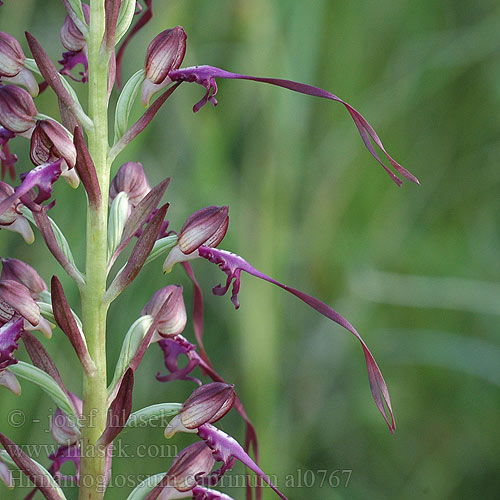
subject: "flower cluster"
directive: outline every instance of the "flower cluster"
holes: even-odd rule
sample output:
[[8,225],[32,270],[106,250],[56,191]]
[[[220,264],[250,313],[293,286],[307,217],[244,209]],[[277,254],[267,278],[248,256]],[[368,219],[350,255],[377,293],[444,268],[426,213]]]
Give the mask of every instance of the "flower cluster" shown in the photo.
[[[48,457],[53,462],[47,471],[0,431],[0,479],[13,488],[10,464],[19,467],[35,485],[29,499],[39,490],[48,500],[66,500],[59,483],[68,479],[84,491],[81,498],[101,500],[103,494],[80,480],[84,474],[100,474],[104,479],[104,490],[110,478],[114,443],[123,430],[135,429],[138,418],[172,417],[163,433],[168,440],[179,432],[192,433],[198,440],[183,450],[168,467],[164,465],[152,486],[139,485],[128,498],[161,499],[232,500],[214,488],[238,460],[284,500],[285,496],[259,466],[257,434],[233,384],[227,383],[213,365],[203,343],[204,321],[204,298],[191,264],[195,261],[217,265],[226,276],[226,282],[213,287],[213,294],[223,296],[231,289],[231,300],[237,310],[243,272],[279,287],[355,336],[363,349],[372,397],[392,433],[395,425],[388,388],[373,355],[356,329],[340,314],[320,300],[259,271],[240,256],[220,247],[229,228],[229,206],[212,205],[193,211],[177,231],[166,219],[169,203],[161,203],[170,181],[169,177],[152,188],[142,164],[132,159],[122,165],[109,183],[111,168],[118,154],[148,126],[170,96],[183,83],[199,83],[206,91],[193,108],[196,113],[207,103],[217,104],[217,79],[250,80],[341,103],[349,113],[367,149],[398,186],[402,178],[417,183],[418,179],[391,157],[373,128],[355,108],[329,91],[296,81],[239,74],[208,65],[182,67],[188,37],[181,26],[164,30],[153,39],[145,51],[144,65],[123,85],[115,108],[114,144],[108,145],[109,129],[99,107],[109,106],[110,93],[121,85],[121,64],[126,46],[153,15],[153,0],[144,0],[144,7],[135,0],[105,0],[101,12],[78,0],[62,0],[67,13],[59,35],[64,49],[59,72],[35,36],[26,34],[33,60],[26,57],[17,38],[0,31],[0,155],[2,180],[9,174],[13,185],[0,181],[0,228],[19,233],[28,244],[35,239],[30,223],[39,231],[49,251],[78,288],[82,299],[82,322],[70,305],[58,276],[52,275],[49,287],[33,267],[15,258],[3,258],[0,279],[0,385],[20,395],[19,377],[39,385],[57,405],[50,429],[58,449]],[[106,391],[105,335],[107,310],[145,267],[162,256],[166,284],[145,304],[132,304],[138,316],[125,335],[111,382]],[[53,185],[62,176],[73,189],[84,187],[88,204],[86,271],[81,273],[64,233],[46,213],[54,206]],[[155,343],[162,351],[166,373],[154,369],[158,382],[190,381],[196,387],[183,404],[163,401],[132,413],[132,401],[135,375],[145,353]],[[81,368],[85,389],[81,397],[68,391],[56,366],[35,331],[50,339],[54,328],[67,337]],[[234,407],[246,424],[245,446],[215,425]],[[185,306],[183,285],[169,282],[171,270],[180,264],[193,284],[192,323]],[[34,98],[49,86],[58,98],[60,119],[39,113]],[[16,168],[17,156],[10,151],[10,141],[28,139],[32,169],[18,174]],[[66,77],[78,83],[89,83],[89,114],[84,110]],[[128,125],[131,110],[138,95],[146,109],[134,124]],[[96,410],[101,422],[93,428],[85,422],[85,416]],[[77,470],[73,476],[64,476],[60,468],[71,461]],[[24,343],[30,362],[17,359],[20,340]],[[83,445],[94,448],[96,461],[82,453]],[[84,69],[76,77],[73,71],[78,64]],[[125,263],[116,271],[115,264],[120,257]],[[256,487],[256,499],[261,500],[261,490]],[[252,498],[252,489],[248,485],[247,498]],[[123,250],[131,247],[127,258]]]

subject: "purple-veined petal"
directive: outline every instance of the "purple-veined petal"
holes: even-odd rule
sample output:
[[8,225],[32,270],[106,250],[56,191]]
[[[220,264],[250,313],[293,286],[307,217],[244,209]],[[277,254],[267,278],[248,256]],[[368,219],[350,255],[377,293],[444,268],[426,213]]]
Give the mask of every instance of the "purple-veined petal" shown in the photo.
[[375,150],[371,142],[372,141],[379,147],[395,170],[406,179],[419,184],[419,180],[392,158],[386,150],[376,132],[361,114],[349,104],[334,94],[323,89],[310,85],[288,80],[275,78],[259,77],[229,72],[212,66],[203,65],[170,71],[169,76],[172,81],[178,81],[195,82],[203,86],[206,90],[206,95],[192,108],[195,112],[199,111],[207,102],[211,102],[214,106],[218,104],[216,99],[217,89],[216,78],[249,80],[278,86],[295,92],[335,101],[344,105],[351,116],[357,128],[366,147],[372,155],[382,166],[396,184],[400,186],[402,182],[382,161]]
[[12,354],[19,348],[18,342],[22,334],[24,321],[20,316],[11,320],[0,328],[0,371],[2,371],[9,366],[17,363],[17,361]]
[[[76,82],[86,83],[88,79],[88,61],[87,56],[84,50],[77,51],[79,52],[67,51],[62,53],[62,59],[57,62],[63,66],[59,72],[63,75],[67,76]],[[80,63],[83,67],[83,71],[79,71],[79,77],[73,76],[72,70]]]
[[219,266],[227,276],[226,284],[215,286],[212,292],[216,295],[224,295],[232,284],[232,295],[231,300],[236,308],[239,308],[238,294],[240,287],[241,272],[244,271],[256,277],[276,285],[292,294],[323,315],[346,329],[356,337],[361,344],[365,357],[371,391],[376,404],[392,433],[396,427],[387,386],[379,368],[373,356],[362,338],[355,328],[341,315],[323,302],[305,293],[284,284],[264,274],[253,267],[241,257],[231,252],[202,246],[198,250],[200,256]]
[[210,424],[205,424],[198,429],[198,435],[204,440],[208,447],[213,450],[215,460],[223,462],[222,471],[224,472],[232,466],[233,460],[231,459],[236,459],[240,461],[274,490],[282,500],[288,500],[276,487],[267,476],[258,466],[244,450],[242,446],[232,437]]

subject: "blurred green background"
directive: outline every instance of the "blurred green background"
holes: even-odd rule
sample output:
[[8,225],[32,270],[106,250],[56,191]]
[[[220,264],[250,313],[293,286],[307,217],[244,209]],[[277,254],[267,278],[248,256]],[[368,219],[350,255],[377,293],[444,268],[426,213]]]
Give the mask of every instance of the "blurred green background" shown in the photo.
[[[166,104],[153,123],[118,159],[142,161],[152,184],[169,175],[173,177],[167,193],[171,226],[178,229],[190,212],[210,204],[230,204],[231,227],[221,247],[240,253],[263,272],[327,301],[355,325],[372,350],[389,385],[398,428],[392,437],[371,398],[362,351],[353,337],[279,289],[245,275],[237,313],[227,297],[214,297],[209,289],[225,277],[216,267],[200,261],[193,264],[206,294],[206,347],[221,374],[234,384],[260,435],[261,465],[291,499],[499,499],[500,315],[499,203],[500,173],[500,10],[497,0],[394,1],[328,0],[156,0],[154,19],[135,39],[125,56],[125,79],[142,66],[146,45],[161,30],[181,24],[189,35],[185,65],[210,64],[243,73],[300,80],[331,90],[361,111],[378,132],[391,154],[421,179],[422,187],[406,183],[399,190],[365,149],[343,106],[251,82],[219,81],[219,106],[193,114],[190,107],[203,95],[201,87],[183,85]],[[110,375],[126,330],[156,289],[172,282],[184,284],[187,307],[191,307],[191,286],[180,268],[165,278],[159,261],[145,268],[136,282],[113,306],[109,318]],[[0,28],[22,40],[26,28],[41,40],[54,61],[62,50],[57,34],[65,14],[58,0],[8,0],[0,10]],[[1,391],[0,429],[18,443],[52,443],[45,415],[54,409],[43,393],[24,383],[21,399]],[[162,366],[161,351],[153,345],[138,373],[133,409],[164,401],[183,401],[195,386],[187,381],[163,385],[153,379]],[[165,471],[171,461],[164,456],[162,429],[132,432],[122,438],[132,455],[138,444],[147,444],[149,457],[116,458],[114,473],[131,477]],[[68,237],[78,261],[83,265],[84,233],[84,194],[60,182],[56,188],[57,205],[51,212]],[[18,235],[1,231],[0,255],[17,257],[35,265],[46,280],[56,271],[77,310],[77,290],[51,259],[40,238],[29,248]],[[81,392],[76,357],[59,330],[45,342],[70,389]],[[232,411],[220,425],[243,441],[243,423]],[[16,428],[7,421],[14,408],[42,421]],[[20,157],[19,171],[30,170],[26,141],[19,139],[13,147]],[[47,91],[36,102],[41,113],[55,114],[56,101]],[[108,499],[125,499],[132,485],[110,487]],[[10,493],[0,485],[0,498],[23,499],[27,489]],[[236,500],[245,498],[243,489],[225,489]],[[186,437],[168,443],[181,447],[194,440]],[[191,322],[184,333],[193,340]],[[83,99],[86,88],[76,85]],[[142,112],[137,102],[133,116]],[[263,498],[274,498],[268,488]],[[77,497],[67,489],[68,500]]]

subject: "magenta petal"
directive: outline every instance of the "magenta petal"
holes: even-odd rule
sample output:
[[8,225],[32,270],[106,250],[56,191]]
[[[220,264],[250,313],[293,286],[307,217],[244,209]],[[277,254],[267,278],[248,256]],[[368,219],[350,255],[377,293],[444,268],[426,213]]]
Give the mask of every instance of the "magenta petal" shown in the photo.
[[[61,74],[67,76],[77,82],[86,83],[88,79],[88,62],[87,57],[83,50],[77,52],[71,51],[64,52],[62,55],[62,59],[58,61],[63,67],[60,71]],[[80,77],[76,77],[72,74],[72,70],[80,63],[83,67],[83,71],[79,72]]]
[[221,472],[225,472],[232,464],[232,458],[239,460],[272,488],[282,500],[288,500],[274,485],[267,476],[249,456],[235,439],[210,424],[205,424],[198,429],[198,434],[213,451],[215,460],[224,462]]
[[317,87],[293,81],[275,78],[258,77],[229,72],[212,66],[203,65],[175,70],[169,73],[169,77],[174,81],[196,82],[207,89],[205,95],[193,108],[196,113],[209,101],[216,106],[217,102],[215,98],[217,90],[216,78],[251,80],[281,87],[296,92],[335,101],[344,105],[350,114],[358,130],[365,145],[374,158],[378,161],[398,186],[403,182],[394,174],[389,169],[380,159],[371,142],[372,141],[379,147],[396,171],[408,180],[419,184],[419,180],[391,157],[386,150],[376,132],[361,114],[350,105],[334,94]]
[[212,291],[217,295],[223,295],[228,291],[229,287],[233,282],[231,299],[236,308],[239,308],[238,295],[242,270],[256,277],[272,283],[289,292],[326,317],[345,328],[359,340],[364,352],[372,394],[376,404],[388,425],[391,432],[395,430],[395,423],[387,386],[379,368],[373,356],[360,335],[356,330],[344,317],[321,301],[305,293],[277,281],[254,268],[240,256],[227,251],[201,246],[198,250],[200,256],[219,266],[222,271],[226,273],[227,277],[225,286],[218,285]]
[[0,372],[9,366],[17,363],[13,355],[14,351],[18,349],[18,342],[22,334],[24,321],[20,316],[11,320],[0,328]]
[[[78,482],[80,473],[80,459],[81,453],[78,445],[65,445],[58,448],[56,452],[47,457],[54,462],[48,470],[53,476],[55,480],[59,483],[61,480]],[[63,475],[59,472],[64,464],[71,461],[73,462],[76,468],[76,472],[74,476]]]
[[[190,380],[194,381],[201,386],[201,381],[196,378],[188,375],[200,364],[200,362],[195,351],[196,347],[185,339],[181,335],[177,335],[174,339],[167,338],[160,341],[158,343],[164,354],[164,359],[165,365],[169,373],[163,376],[158,373],[156,377],[159,382],[167,382],[175,380]],[[180,368],[178,357],[184,354],[188,359],[188,363],[184,368]]]
[[[52,187],[54,183],[59,177],[61,173],[61,167],[62,159],[59,159],[58,161],[41,165],[35,168],[26,174],[21,175],[22,183],[19,187],[17,187],[12,195],[4,199],[0,204],[0,216],[7,210],[19,199],[32,210],[39,210],[42,202],[50,198],[52,194]],[[38,188],[38,194],[32,199],[30,191],[35,188]]]
[[0,126],[0,153],[1,175],[1,179],[5,178],[7,171],[13,180],[14,180],[16,176],[14,166],[17,161],[17,155],[11,154],[9,148],[8,144],[9,140],[15,137],[14,133]]

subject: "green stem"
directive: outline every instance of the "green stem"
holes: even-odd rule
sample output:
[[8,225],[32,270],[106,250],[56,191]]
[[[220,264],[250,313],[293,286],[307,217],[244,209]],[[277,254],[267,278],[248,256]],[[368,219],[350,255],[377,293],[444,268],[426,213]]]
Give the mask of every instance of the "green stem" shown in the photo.
[[105,25],[105,17],[104,0],[90,0],[91,19],[88,38],[89,86],[89,115],[95,126],[89,133],[89,150],[95,165],[102,195],[102,203],[97,206],[88,206],[87,213],[86,266],[86,283],[82,291],[82,321],[90,354],[96,365],[97,370],[94,376],[84,376],[83,393],[83,402],[84,424],[82,435],[82,452],[79,500],[101,500],[104,494],[105,460],[105,450],[96,446],[97,441],[104,430],[107,416],[106,365],[106,323],[107,307],[102,304],[101,300],[106,288],[108,195],[110,166],[108,160],[108,130],[107,95],[109,55],[101,49]]

